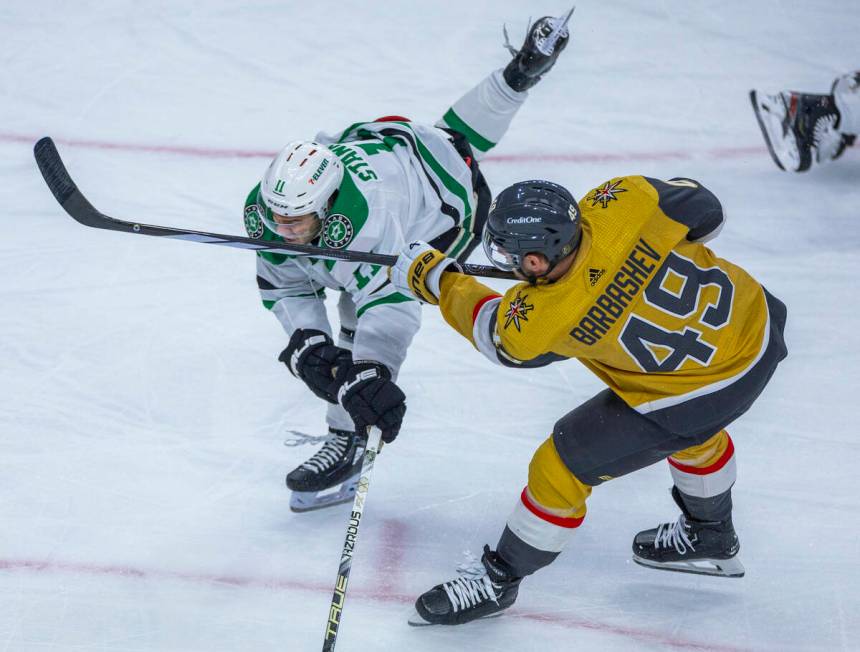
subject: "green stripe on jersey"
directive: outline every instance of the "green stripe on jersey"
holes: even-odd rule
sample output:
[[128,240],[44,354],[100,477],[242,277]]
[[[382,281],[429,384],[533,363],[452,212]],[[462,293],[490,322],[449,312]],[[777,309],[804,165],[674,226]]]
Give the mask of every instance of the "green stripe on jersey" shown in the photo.
[[472,192],[471,189],[467,190],[462,184],[449,174],[444,165],[441,164],[418,136],[412,126],[406,123],[400,123],[410,131],[415,139],[415,143],[418,147],[418,152],[423,160],[427,163],[448,191],[462,202],[466,213],[463,224],[467,229],[472,222],[472,208],[469,202],[469,196]]
[[471,189],[467,189],[451,176],[444,166],[440,164],[414,131],[410,125],[404,124],[412,132],[420,154],[439,178],[447,190],[459,198],[463,204],[465,212],[464,219],[460,227],[470,232],[473,219],[472,209],[469,201],[471,193]]
[[338,249],[349,249],[350,245],[366,222],[368,217],[369,211],[367,200],[353,179],[352,174],[348,169],[344,168],[343,179],[338,190],[338,195],[329,212],[329,216],[339,214],[345,216],[352,225],[353,233],[349,241],[339,246]]
[[396,304],[415,300],[400,293],[396,293],[377,299],[366,304],[357,310],[356,317],[359,318],[369,309],[378,305],[387,304]]
[[443,117],[443,121],[452,129],[464,135],[472,147],[476,148],[482,152],[486,152],[497,144],[482,136],[472,128],[455,113],[453,109],[449,109]]
[[321,288],[319,291],[281,297],[274,300],[262,299],[262,303],[267,310],[271,310],[278,301],[289,298],[314,298],[325,299],[326,297],[325,290]]
[[457,258],[467,245],[471,242],[474,235],[470,230],[463,228],[455,244],[451,246],[447,252],[445,252],[447,258]]
[[348,127],[341,133],[340,137],[337,142],[340,143],[344,143],[354,130],[368,123],[364,122],[356,122]]

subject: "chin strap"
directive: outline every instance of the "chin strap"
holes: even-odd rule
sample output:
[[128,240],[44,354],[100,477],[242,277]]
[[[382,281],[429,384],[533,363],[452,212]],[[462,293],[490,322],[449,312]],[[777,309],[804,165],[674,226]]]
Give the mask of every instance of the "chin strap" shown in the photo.
[[555,268],[557,266],[557,262],[550,265],[550,266],[544,274],[540,276],[536,276],[528,274],[521,268],[518,271],[531,286],[534,286],[548,284],[552,282],[546,278]]

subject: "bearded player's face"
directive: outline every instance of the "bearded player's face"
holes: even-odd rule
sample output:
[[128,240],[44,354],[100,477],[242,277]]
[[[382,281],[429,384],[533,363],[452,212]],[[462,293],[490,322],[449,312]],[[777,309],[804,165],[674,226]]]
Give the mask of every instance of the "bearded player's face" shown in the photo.
[[308,244],[314,240],[319,233],[320,227],[320,220],[316,213],[312,213],[296,216],[285,216],[274,213],[273,218],[277,228],[277,234],[289,243],[296,244]]

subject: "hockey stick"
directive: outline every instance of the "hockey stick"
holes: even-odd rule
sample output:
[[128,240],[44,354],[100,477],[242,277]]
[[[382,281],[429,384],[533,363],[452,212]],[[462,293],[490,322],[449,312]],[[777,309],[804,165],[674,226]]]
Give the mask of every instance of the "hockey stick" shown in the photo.
[[[83,195],[69,175],[53,141],[47,136],[35,143],[34,154],[39,168],[49,188],[60,205],[74,219],[81,224],[93,228],[169,238],[261,251],[286,253],[294,255],[381,265],[390,267],[396,264],[397,256],[365,252],[329,249],[308,245],[271,242],[265,243],[252,238],[137,223],[116,219],[98,211]],[[462,272],[469,275],[514,280],[514,274],[488,266],[465,264]]]
[[368,431],[368,439],[363,458],[360,476],[357,485],[352,510],[346,532],[345,540],[332,600],[329,608],[329,612],[322,652],[330,652],[334,651],[343,610],[353,555],[375,460],[381,444],[381,429],[372,426]]

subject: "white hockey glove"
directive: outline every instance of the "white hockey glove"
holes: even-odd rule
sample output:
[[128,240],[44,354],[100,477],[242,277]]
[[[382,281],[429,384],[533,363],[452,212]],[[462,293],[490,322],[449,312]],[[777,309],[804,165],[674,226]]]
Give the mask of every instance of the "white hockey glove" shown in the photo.
[[393,285],[400,291],[405,292],[423,302],[435,305],[439,303],[441,273],[452,268],[463,271],[456,260],[447,257],[440,251],[423,241],[415,241],[408,244],[400,253],[396,264],[389,269],[389,277]]

